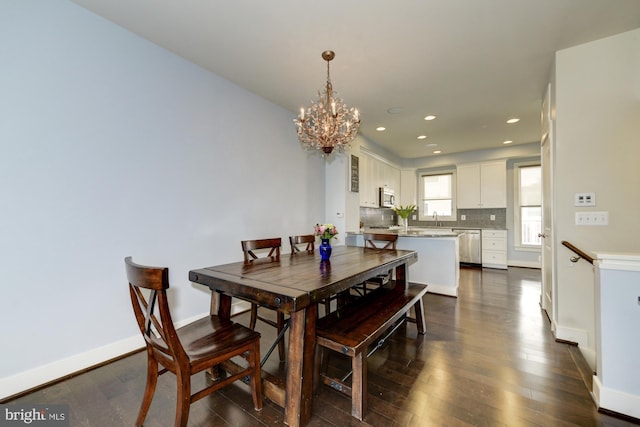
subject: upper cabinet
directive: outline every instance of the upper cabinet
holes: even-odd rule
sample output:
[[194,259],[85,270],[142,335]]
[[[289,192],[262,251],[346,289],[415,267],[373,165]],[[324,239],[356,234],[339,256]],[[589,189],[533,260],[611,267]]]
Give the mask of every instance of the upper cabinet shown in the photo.
[[400,192],[400,170],[384,162],[378,161],[379,171],[379,187],[384,187],[393,190],[398,196]]
[[374,157],[361,152],[359,163],[360,165],[360,206],[367,207],[379,207],[378,192],[380,187],[384,187],[394,190],[397,200],[400,190],[400,170]]
[[360,206],[369,207],[378,207],[378,195],[376,186],[374,182],[374,165],[371,157],[362,154],[359,161],[360,169],[360,186],[359,190]]
[[404,205],[417,205],[417,180],[416,171],[413,169],[409,170],[402,170],[401,172],[400,191],[399,204]]
[[463,164],[457,166],[457,209],[494,208],[507,208],[506,171],[506,161],[501,160],[487,162]]

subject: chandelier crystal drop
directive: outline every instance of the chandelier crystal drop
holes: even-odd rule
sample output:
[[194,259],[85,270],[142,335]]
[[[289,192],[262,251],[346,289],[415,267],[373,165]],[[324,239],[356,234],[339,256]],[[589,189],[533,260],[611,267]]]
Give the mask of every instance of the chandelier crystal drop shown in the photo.
[[358,109],[347,107],[334,91],[331,83],[329,67],[330,61],[334,59],[335,55],[333,51],[327,50],[322,53],[322,57],[327,63],[327,81],[323,92],[318,91],[318,100],[310,105],[307,109],[301,108],[300,114],[294,121],[297,127],[298,138],[305,150],[318,150],[326,157],[334,151],[343,152],[345,148],[357,135],[360,123]]

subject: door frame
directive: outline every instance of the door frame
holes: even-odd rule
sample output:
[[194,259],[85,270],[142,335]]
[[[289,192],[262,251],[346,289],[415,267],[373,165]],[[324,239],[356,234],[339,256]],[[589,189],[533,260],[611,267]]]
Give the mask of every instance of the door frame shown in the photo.
[[549,82],[542,107],[541,165],[542,173],[542,219],[543,223],[541,261],[542,272],[541,277],[541,288],[540,303],[541,307],[546,313],[551,323],[551,328],[555,336],[557,313],[557,292],[555,268],[555,236],[553,224],[554,212],[554,190],[553,179],[554,175],[553,124],[551,101],[551,85]]

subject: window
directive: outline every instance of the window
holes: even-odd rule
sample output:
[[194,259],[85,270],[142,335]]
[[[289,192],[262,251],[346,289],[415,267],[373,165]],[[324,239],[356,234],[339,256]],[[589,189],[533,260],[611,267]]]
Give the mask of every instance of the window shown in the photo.
[[519,245],[523,247],[535,247],[537,248],[541,246],[541,239],[538,235],[542,232],[542,211],[541,200],[542,202],[541,167],[539,164],[523,164],[515,166],[516,176],[516,195],[515,199],[517,203],[514,215],[519,238]]
[[420,221],[433,219],[436,212],[439,220],[455,220],[456,215],[454,202],[455,176],[453,172],[446,172],[424,174],[420,175],[419,185],[420,189],[419,208]]

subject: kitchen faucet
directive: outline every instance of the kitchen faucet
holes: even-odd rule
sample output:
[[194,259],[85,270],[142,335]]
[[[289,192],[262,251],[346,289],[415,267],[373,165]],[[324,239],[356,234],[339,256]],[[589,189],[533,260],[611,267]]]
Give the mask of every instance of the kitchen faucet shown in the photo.
[[437,211],[434,211],[433,216],[433,217],[435,220],[435,226],[437,227],[439,226],[438,221],[438,215]]

